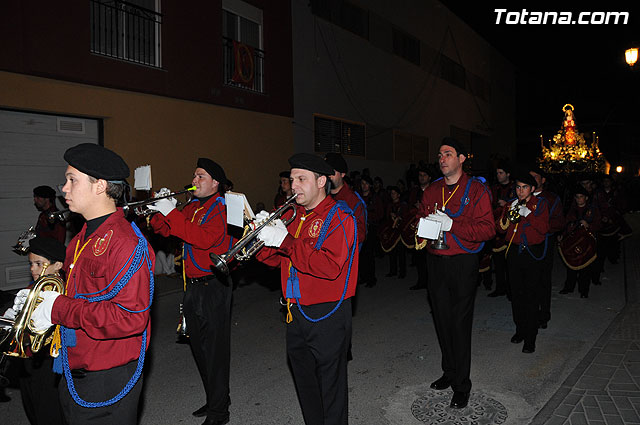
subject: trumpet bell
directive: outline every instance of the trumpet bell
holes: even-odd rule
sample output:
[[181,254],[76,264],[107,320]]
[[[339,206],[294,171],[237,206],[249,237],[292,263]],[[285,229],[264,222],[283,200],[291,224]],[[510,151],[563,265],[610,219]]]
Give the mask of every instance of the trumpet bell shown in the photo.
[[43,291],[52,291],[64,293],[64,282],[60,277],[51,275],[41,275],[36,281],[28,295],[24,305],[20,312],[16,317],[14,321],[2,320],[3,325],[0,331],[0,352],[8,356],[16,357],[27,358],[36,353],[49,342],[51,332],[55,326],[52,326],[43,331],[37,331],[31,327],[31,316],[41,301],[40,294]]

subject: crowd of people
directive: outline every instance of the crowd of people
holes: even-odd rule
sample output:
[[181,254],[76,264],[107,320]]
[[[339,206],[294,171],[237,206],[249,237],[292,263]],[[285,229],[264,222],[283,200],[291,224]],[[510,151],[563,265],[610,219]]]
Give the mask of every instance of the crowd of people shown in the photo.
[[[281,172],[272,211],[291,202],[296,216],[289,210],[275,216],[257,204],[258,215],[246,225],[249,232],[267,220],[271,223],[256,231],[256,237],[264,246],[253,260],[278,270],[286,332],[286,350],[305,424],[348,424],[348,373],[352,327],[352,301],[358,286],[374,287],[382,273],[387,279],[406,279],[408,267],[415,267],[417,279],[408,289],[426,290],[442,357],[442,375],[429,385],[435,390],[453,389],[450,408],[466,408],[471,390],[471,336],[474,305],[479,285],[489,290],[488,297],[506,297],[511,303],[515,331],[510,342],[523,345],[522,353],[535,353],[538,330],[547,328],[551,315],[552,268],[566,267],[566,280],[560,294],[572,293],[577,285],[581,298],[588,298],[590,285],[598,285],[606,261],[618,262],[620,241],[632,233],[624,218],[627,197],[611,176],[584,174],[553,178],[534,165],[514,168],[506,161],[497,162],[490,175],[481,177],[466,172],[468,151],[457,139],[443,138],[436,163],[412,164],[394,184],[387,186],[367,169],[351,172],[343,155],[298,153],[289,158],[290,169]],[[219,425],[229,423],[231,311],[234,282],[244,268],[235,261],[221,269],[219,259],[239,241],[228,225],[225,193],[231,184],[222,166],[210,158],[199,158],[194,168],[191,198],[179,209],[175,198],[160,197],[148,206],[155,213],[146,220],[127,217],[120,206],[130,169],[118,154],[98,145],[80,144],[63,155],[68,164],[62,189],[70,211],[84,220],[65,249],[65,225],[48,219],[55,208],[55,190],[44,185],[34,189],[34,204],[41,213],[28,251],[34,283],[47,274],[63,280],[64,291],[45,290],[30,318],[37,330],[52,332],[51,357],[43,352],[24,360],[21,382],[23,401],[30,423],[136,423],[143,376],[144,355],[148,346],[154,275],[165,274],[182,278],[184,286],[183,310],[188,338],[204,390],[204,404],[193,411],[193,416],[205,418],[204,425]],[[7,324],[20,315],[31,288],[20,290],[2,318]],[[43,419],[33,397],[51,399],[50,417]],[[389,267],[376,273],[376,259]],[[558,246],[562,263],[553,262]]]

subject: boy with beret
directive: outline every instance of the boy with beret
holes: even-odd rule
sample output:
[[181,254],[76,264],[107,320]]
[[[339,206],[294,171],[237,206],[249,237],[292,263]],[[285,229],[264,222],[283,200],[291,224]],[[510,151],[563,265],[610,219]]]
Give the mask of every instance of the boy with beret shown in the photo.
[[141,371],[150,334],[151,281],[155,258],[139,229],[126,220],[121,208],[116,208],[116,202],[122,195],[130,169],[122,158],[114,152],[99,145],[84,143],[68,149],[63,156],[68,164],[65,174],[66,182],[62,190],[70,210],[83,216],[87,222],[69,244],[63,269],[66,273],[66,294],[49,291],[40,293],[43,300],[32,315],[32,322],[38,330],[57,324],[51,351],[59,350],[59,355],[54,362],[54,370],[64,374],[60,384],[60,399],[66,422],[70,424],[135,424],[137,420],[137,408],[142,386]]

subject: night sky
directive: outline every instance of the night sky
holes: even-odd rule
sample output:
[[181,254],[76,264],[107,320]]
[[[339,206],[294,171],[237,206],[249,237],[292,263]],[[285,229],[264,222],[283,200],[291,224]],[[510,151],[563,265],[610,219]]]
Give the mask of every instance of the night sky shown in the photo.
[[[567,103],[573,104],[579,131],[586,134],[595,131],[600,135],[600,147],[612,164],[637,155],[636,161],[640,160],[640,132],[637,127],[640,122],[640,65],[633,70],[624,62],[624,50],[633,44],[640,45],[640,7],[637,2],[623,2],[611,1],[594,3],[582,2],[555,2],[548,6],[543,2],[522,1],[514,2],[440,0],[450,9],[511,61],[517,67],[517,130],[519,159],[539,153],[539,135],[543,134],[547,140],[560,129],[563,116],[561,107]],[[575,16],[581,12],[597,12],[604,11],[629,12],[628,25],[518,25],[496,24],[497,14],[494,9],[505,9],[509,12],[536,11],[571,11]]]

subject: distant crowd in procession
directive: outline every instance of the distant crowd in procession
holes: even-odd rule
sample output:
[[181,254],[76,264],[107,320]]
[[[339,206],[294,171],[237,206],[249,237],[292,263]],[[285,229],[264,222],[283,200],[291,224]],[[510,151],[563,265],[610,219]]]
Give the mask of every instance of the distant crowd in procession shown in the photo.
[[[371,288],[383,282],[408,279],[408,268],[416,268],[416,281],[407,282],[406,290],[426,291],[425,308],[430,308],[442,357],[442,375],[429,384],[435,390],[453,389],[450,408],[466,408],[471,392],[471,337],[474,303],[479,287],[511,304],[514,327],[511,343],[522,344],[522,353],[534,353],[539,330],[548,328],[551,318],[552,273],[554,268],[567,270],[561,295],[578,291],[581,298],[588,298],[591,285],[601,285],[606,266],[620,261],[620,242],[632,233],[624,217],[630,207],[625,190],[611,175],[590,174],[550,175],[536,165],[497,160],[486,176],[471,176],[467,148],[457,140],[446,136],[440,143],[437,162],[412,164],[396,181],[386,183],[368,169],[351,171],[343,155],[298,153],[289,158],[290,168],[274,175],[275,199],[255,204],[256,218],[246,218],[245,235],[228,225],[225,194],[232,186],[222,165],[207,157],[198,158],[183,206],[165,189],[145,205],[151,214],[140,217],[122,206],[130,168],[118,154],[98,145],[82,144],[66,151],[65,185],[61,189],[71,215],[64,222],[57,220],[56,191],[47,185],[34,188],[34,205],[41,213],[30,235],[19,241],[28,257],[34,282],[20,291],[2,317],[2,351],[20,359],[3,366],[18,368],[23,406],[31,424],[49,423],[137,424],[145,353],[148,346],[154,276],[167,275],[184,281],[183,330],[191,347],[204,390],[204,404],[191,414],[204,419],[204,425],[230,424],[231,305],[234,287],[255,267],[266,267],[275,272],[257,274],[261,280],[276,279],[281,287],[281,309],[286,326],[286,349],[305,425],[348,424],[348,362],[351,358],[352,300],[358,287]],[[27,309],[33,290],[48,276],[58,279],[64,289],[38,288],[41,302]],[[32,339],[15,336],[36,331],[51,333],[46,349],[34,350]],[[248,266],[233,258],[243,245],[256,251]],[[16,328],[25,318],[31,325],[19,333]],[[73,235],[65,247],[68,230]]]

